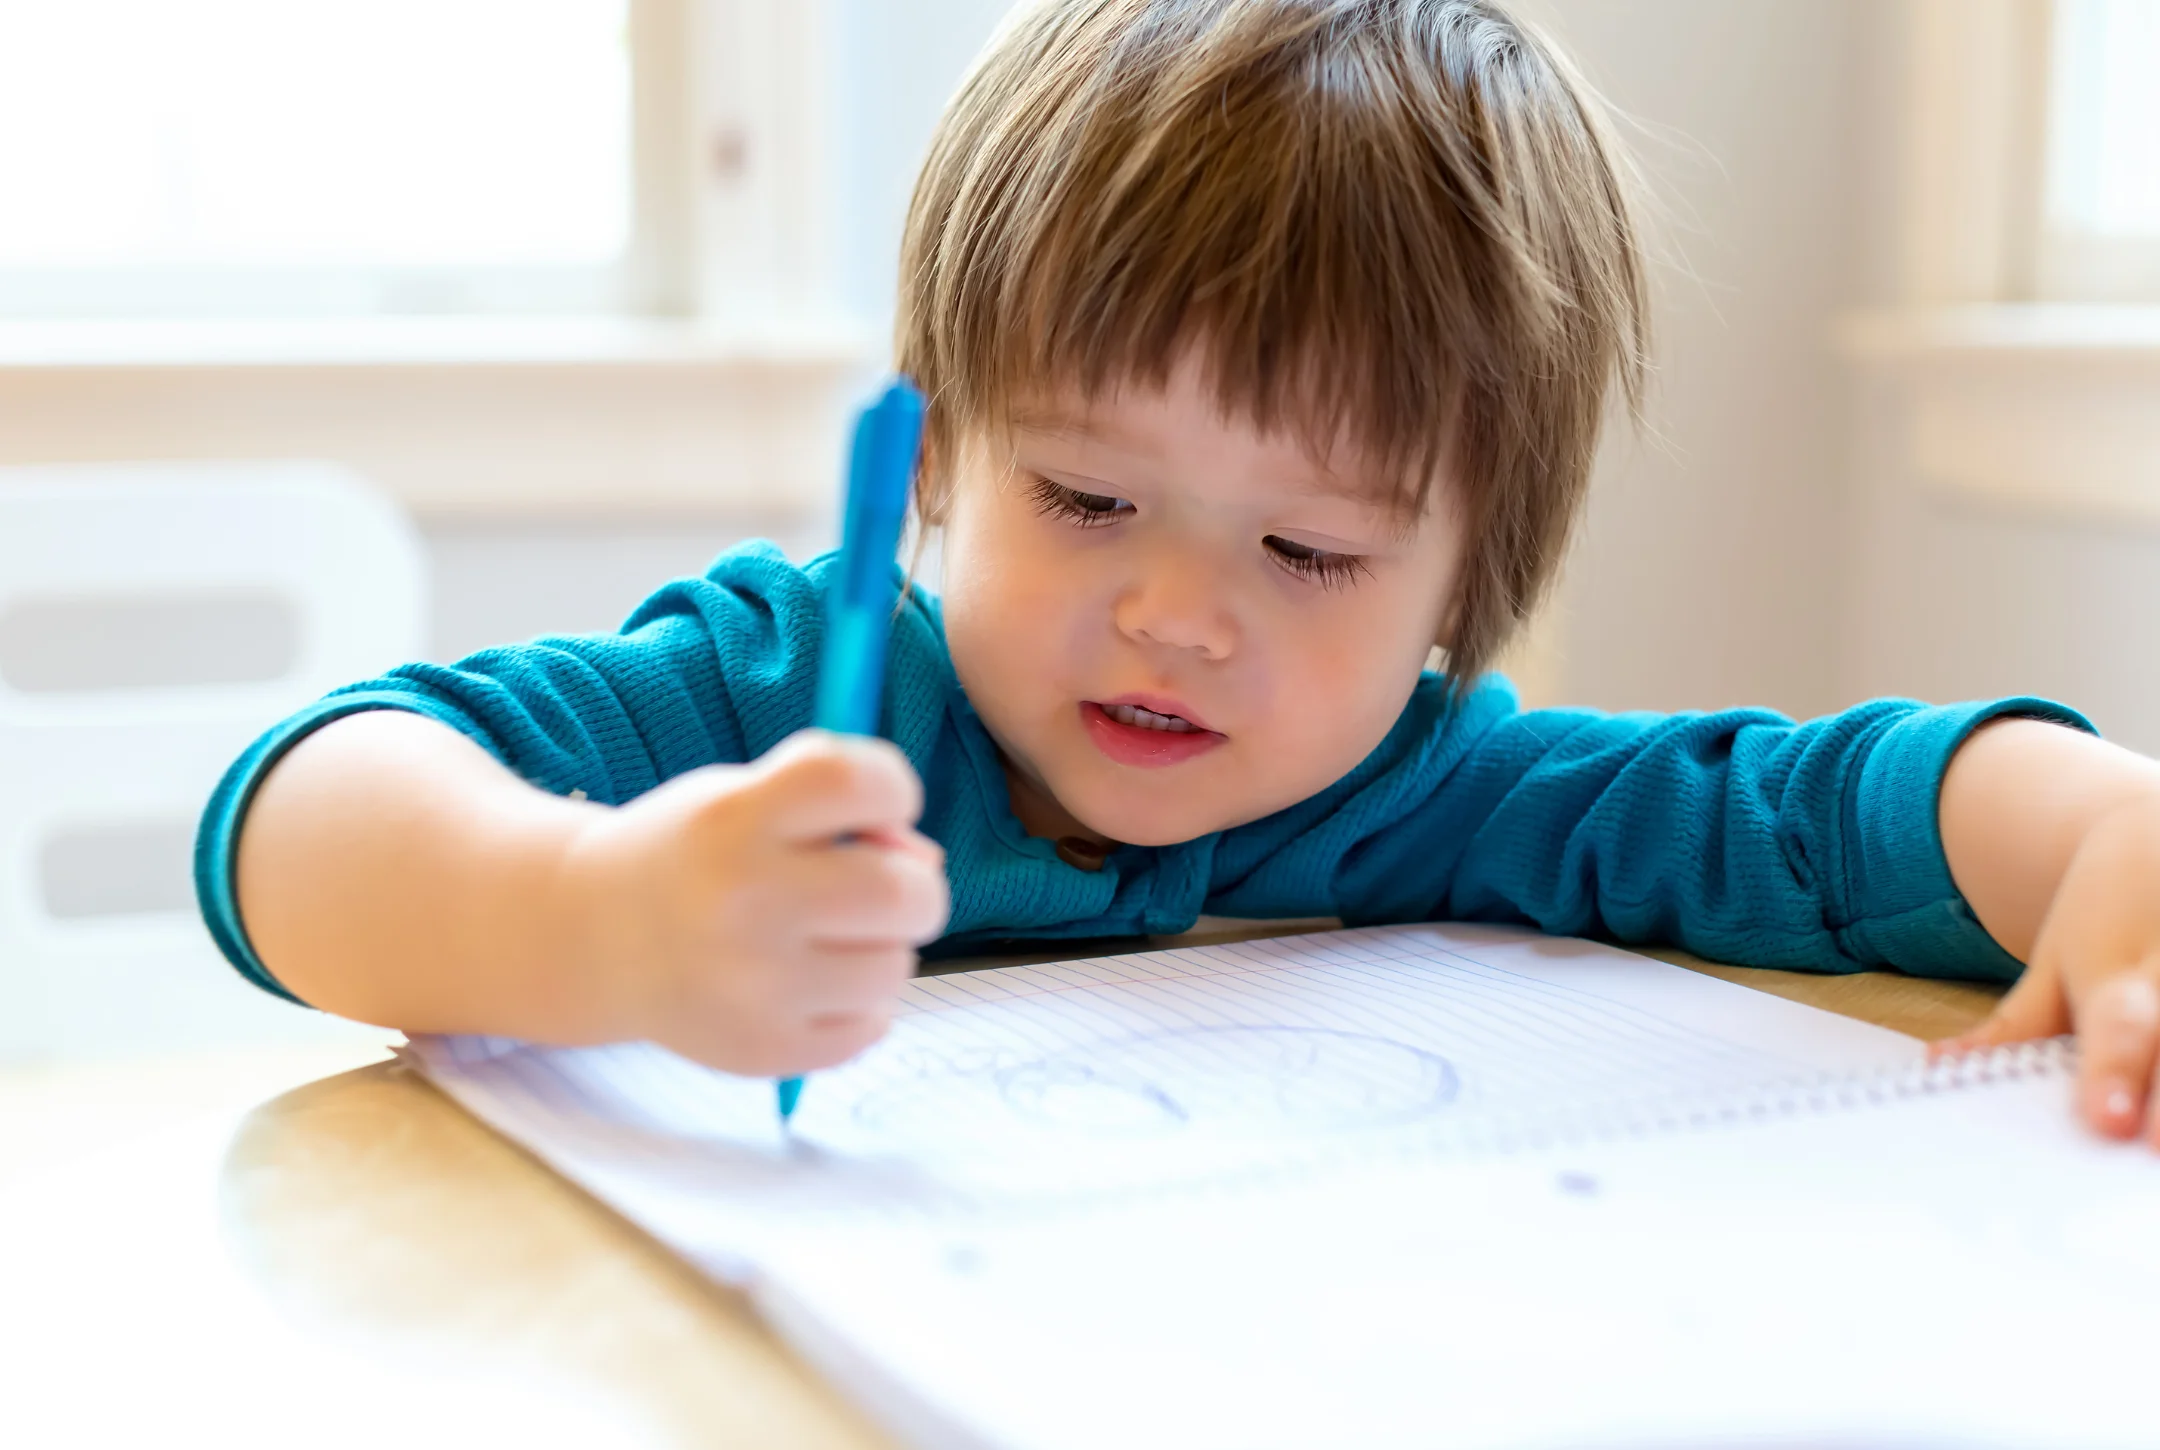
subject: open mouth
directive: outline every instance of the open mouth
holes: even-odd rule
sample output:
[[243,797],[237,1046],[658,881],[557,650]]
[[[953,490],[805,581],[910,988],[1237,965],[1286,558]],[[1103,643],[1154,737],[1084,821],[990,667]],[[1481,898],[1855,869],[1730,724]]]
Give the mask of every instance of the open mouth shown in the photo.
[[1125,704],[1108,704],[1100,707],[1104,713],[1120,723],[1132,727],[1178,733],[1189,733],[1201,728],[1180,716],[1172,714],[1160,714],[1135,705]]
[[1152,767],[1175,765],[1206,753],[1227,742],[1228,737],[1182,715],[1152,709],[1126,701],[1104,703],[1088,702],[1081,704],[1082,720],[1093,742],[1105,755],[1122,764]]

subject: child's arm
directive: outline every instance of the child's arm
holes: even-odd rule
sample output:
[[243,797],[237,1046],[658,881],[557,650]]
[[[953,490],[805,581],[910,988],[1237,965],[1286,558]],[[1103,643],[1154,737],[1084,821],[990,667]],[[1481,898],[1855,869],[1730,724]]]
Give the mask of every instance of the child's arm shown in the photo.
[[876,1035],[915,961],[911,948],[939,931],[947,901],[939,849],[912,828],[922,791],[909,762],[931,755],[948,688],[934,616],[914,598],[894,623],[892,680],[881,730],[901,747],[798,733],[814,701],[825,588],[823,566],[799,570],[767,545],[725,554],[704,577],[665,585],[616,634],[550,638],[477,654],[452,667],[418,663],[330,695],[268,731],[235,762],[207,805],[197,844],[195,882],[209,930],[234,967],[259,986],[341,1013],[415,1031],[465,1031],[572,1043],[643,1036],[740,1073],[793,1073],[843,1058]]
[[1989,1021],[1946,1047],[1974,1047],[2075,1030],[2081,1039],[2081,1098],[2084,1115],[2104,1132],[2127,1138],[2141,1128],[2160,1147],[2160,1098],[2154,1070],[2160,1051],[2160,764],[2088,736],[2035,721],[2006,720],[1982,728],[1958,751],[1945,775],[1939,810],[1945,854],[1958,887],[1990,934],[2029,968]]
[[269,773],[252,801],[240,840],[236,876],[242,916],[261,960],[288,991],[330,1012],[413,1031],[476,1032],[572,1043],[647,1037],[730,1071],[774,1076],[844,1061],[881,1035],[892,1002],[914,968],[914,947],[936,936],[947,910],[941,851],[912,829],[922,795],[912,767],[886,742],[804,734],[748,765],[691,770],[619,809],[562,798],[527,785],[454,730],[409,713],[382,711],[348,716],[308,736]]
[[1430,918],[1523,921],[1555,933],[1677,944],[1717,960],[1828,972],[1887,966],[1923,975],[2019,981],[1997,1016],[1961,1044],[1976,1045],[2075,1028],[2086,1041],[2082,1111],[2104,1131],[2126,1135],[2160,1115],[2152,1096],[2160,987],[2160,766],[2086,736],[2075,713],[2034,698],[1938,707],[1884,699],[1801,725],[1760,710],[1665,716],[1515,710],[1511,690],[1495,681],[1449,709],[1436,687],[1421,690],[1394,739],[1301,822],[1232,834],[1218,851],[1211,911],[1245,915],[1338,914],[1353,922]]

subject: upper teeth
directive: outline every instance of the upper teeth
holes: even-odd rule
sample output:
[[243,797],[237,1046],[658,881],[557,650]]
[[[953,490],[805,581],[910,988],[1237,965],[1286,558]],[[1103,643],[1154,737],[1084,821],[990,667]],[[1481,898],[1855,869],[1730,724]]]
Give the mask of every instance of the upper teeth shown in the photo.
[[1121,723],[1142,728],[1178,732],[1190,732],[1198,728],[1182,718],[1174,715],[1159,714],[1133,705],[1110,705],[1103,707],[1106,713]]

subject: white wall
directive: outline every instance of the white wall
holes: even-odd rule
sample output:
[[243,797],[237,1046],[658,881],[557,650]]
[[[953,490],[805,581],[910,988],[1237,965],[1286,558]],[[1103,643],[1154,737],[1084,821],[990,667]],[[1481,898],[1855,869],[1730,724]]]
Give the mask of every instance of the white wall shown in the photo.
[[1668,268],[1661,289],[1663,381],[1652,415],[1659,441],[1610,453],[1563,602],[1563,694],[1589,703],[1665,708],[1751,702],[1808,714],[1883,694],[1948,701],[2033,692],[2075,704],[2122,744],[2160,755],[2160,676],[2142,663],[2160,657],[2160,521],[1990,502],[1933,486],[1914,471],[1895,385],[1838,359],[1829,340],[1837,316],[1893,300],[1900,201],[1896,191],[1907,74],[1896,7],[1865,0],[1537,0],[1536,7],[1614,101],[1654,128],[1672,128],[1675,145],[1638,144],[1676,213],[1677,237],[1700,282]]
[[843,294],[851,306],[883,327],[891,316],[903,219],[918,169],[938,117],[968,65],[1010,7],[1011,0],[828,0],[834,16],[836,133],[840,140],[837,210],[841,220],[840,260]]
[[[1838,689],[1849,698],[1895,693],[1942,701],[2032,693],[2059,699],[2087,713],[2108,737],[2151,756],[2160,751],[2160,634],[2160,514],[2094,504],[2094,461],[2082,456],[2087,429],[2099,436],[2107,483],[2135,500],[2160,476],[2150,425],[2127,427],[2134,418],[2160,418],[2160,366],[2148,348],[2002,358],[1976,373],[1954,359],[1907,358],[1893,367],[1854,369],[1850,512]],[[1974,376],[1999,374],[1998,386],[2020,406],[2002,417],[2021,454],[2047,460],[2015,502],[1976,494],[1943,469],[1923,477],[1914,442],[1922,391],[1953,401]],[[1867,125],[1878,144],[1868,253],[1875,295],[1893,295],[1901,211],[1893,160],[1903,150],[1913,109],[1899,90],[1909,58],[1884,45]],[[2005,436],[2000,427],[1981,434],[1993,445]]]
[[429,656],[447,662],[482,648],[548,633],[574,633],[613,629],[646,597],[669,579],[700,573],[722,551],[745,538],[766,537],[780,544],[792,557],[806,558],[829,547],[830,525],[823,517],[692,518],[624,523],[601,520],[515,524],[437,523],[422,527],[434,579]]
[[1831,319],[1858,299],[1865,193],[1855,184],[1857,61],[1872,40],[1870,6],[1848,0],[1539,0],[1533,11],[1630,122],[1625,129],[1659,199],[1658,374],[1645,437],[1618,436],[1609,447],[1561,600],[1562,694],[1583,704],[1652,709],[1762,704],[1805,715],[1841,705],[1836,657],[1846,423],[1842,374],[1826,348]]
[[2160,528],[2149,522],[2058,515],[1931,490],[1902,463],[1901,420],[1891,397],[1865,399],[1859,440],[1860,472],[1844,656],[1846,689],[1855,695],[1904,694],[1943,700],[2033,693],[2064,701],[2086,713],[2108,737],[2147,754],[2160,755],[2160,632]]

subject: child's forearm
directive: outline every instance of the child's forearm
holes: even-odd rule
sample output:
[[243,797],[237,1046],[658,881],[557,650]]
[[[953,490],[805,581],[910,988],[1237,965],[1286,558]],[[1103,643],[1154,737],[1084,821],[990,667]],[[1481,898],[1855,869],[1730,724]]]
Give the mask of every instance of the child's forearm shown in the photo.
[[2021,978],[1987,1021],[1942,1048],[1963,1050],[2075,1031],[2080,1044],[2078,1096],[2083,1117],[2108,1136],[2129,1137],[2144,1129],[2160,1148],[2160,1094],[2154,1088],[2160,1043],[2160,765],[2073,731],[2028,721],[2012,721],[1978,732],[1951,762],[1939,808],[1944,844],[1954,878],[1985,928],[2027,966]]
[[2029,962],[2043,922],[2074,857],[2094,831],[2115,813],[2160,802],[2160,764],[2075,730],[2035,720],[1998,720],[1976,732],[1952,760],[1943,785],[1939,808],[1941,835],[1953,878],[1983,926],[2012,955]]
[[633,1031],[632,1004],[608,998],[628,984],[589,967],[575,900],[567,898],[559,869],[567,844],[599,808],[555,797],[526,785],[469,741],[436,722],[402,712],[370,712],[338,721],[307,738],[273,769],[250,804],[237,851],[237,897],[249,939],[272,974],[292,993],[325,1011],[405,1030],[489,1032],[559,1041],[602,1040]]

